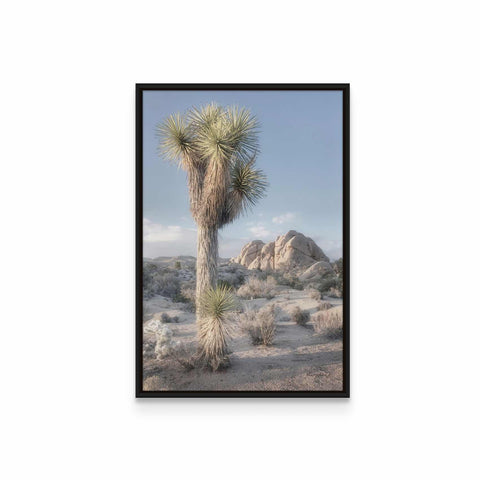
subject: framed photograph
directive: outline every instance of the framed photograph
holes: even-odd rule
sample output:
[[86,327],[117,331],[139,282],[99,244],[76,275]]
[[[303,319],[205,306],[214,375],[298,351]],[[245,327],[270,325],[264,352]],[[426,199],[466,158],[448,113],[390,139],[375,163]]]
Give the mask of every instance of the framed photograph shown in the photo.
[[136,84],[136,397],[349,397],[349,297],[349,84]]

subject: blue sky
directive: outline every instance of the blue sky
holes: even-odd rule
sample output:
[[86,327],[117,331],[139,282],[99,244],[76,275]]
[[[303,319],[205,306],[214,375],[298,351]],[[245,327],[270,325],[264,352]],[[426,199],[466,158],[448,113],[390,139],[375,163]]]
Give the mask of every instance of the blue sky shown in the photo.
[[331,259],[340,258],[342,245],[342,93],[335,91],[144,91],[144,257],[183,255],[196,255],[196,226],[190,214],[185,172],[160,158],[157,151],[158,139],[155,134],[155,126],[173,112],[186,112],[191,106],[198,106],[214,101],[222,105],[236,105],[249,108],[260,122],[258,166],[267,174],[269,185],[267,194],[250,213],[220,230],[219,245],[221,257],[236,256],[244,244],[257,238],[267,242],[292,229],[313,238]]

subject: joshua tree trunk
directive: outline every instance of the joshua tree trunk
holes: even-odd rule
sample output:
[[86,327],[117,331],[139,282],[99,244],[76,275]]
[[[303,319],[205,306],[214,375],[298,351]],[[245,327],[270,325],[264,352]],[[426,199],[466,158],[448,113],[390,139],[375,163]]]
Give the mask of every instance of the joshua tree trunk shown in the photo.
[[199,300],[206,290],[211,287],[215,289],[217,282],[217,270],[218,248],[218,229],[216,226],[208,227],[198,226],[197,241],[197,261],[196,282],[197,316],[197,321],[200,320],[199,309]]

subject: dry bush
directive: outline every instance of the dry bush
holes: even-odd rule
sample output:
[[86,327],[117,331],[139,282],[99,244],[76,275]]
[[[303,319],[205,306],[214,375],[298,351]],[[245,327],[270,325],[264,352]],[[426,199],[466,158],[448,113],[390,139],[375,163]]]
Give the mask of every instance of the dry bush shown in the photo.
[[339,339],[343,338],[343,323],[342,314],[337,311],[330,311],[326,311],[318,312],[312,318],[314,326],[315,331],[324,335],[328,338],[335,339]]
[[196,295],[195,288],[190,286],[183,285],[181,288],[181,295],[188,301],[194,304],[196,300]]
[[275,305],[271,305],[258,310],[260,311],[249,310],[239,315],[239,321],[240,327],[244,332],[248,334],[253,345],[259,345],[270,346],[273,342],[276,330],[275,319]]
[[292,319],[297,325],[304,326],[307,324],[310,318],[310,313],[307,311],[302,311],[298,306],[293,310],[292,315]]
[[242,271],[238,271],[234,268],[224,269],[219,269],[218,274],[218,278],[219,282],[222,282],[227,285],[233,288],[237,288],[243,284],[245,280],[245,275]]
[[192,370],[197,364],[197,359],[195,355],[194,347],[187,347],[184,342],[177,342],[174,347],[171,348],[169,355],[172,358],[183,367],[186,371]]
[[179,317],[177,316],[171,316],[165,312],[161,314],[161,323],[178,323],[179,319]]
[[322,298],[322,293],[318,290],[313,288],[309,288],[308,291],[310,298],[311,298],[319,302]]
[[277,284],[277,282],[273,275],[267,275],[266,281],[268,285],[272,286],[276,286]]
[[270,299],[274,297],[273,291],[275,284],[272,282],[276,281],[270,276],[271,280],[262,280],[254,276],[250,276],[244,285],[240,286],[237,292],[237,295],[242,298],[250,299],[259,298],[265,298]]
[[170,298],[174,298],[180,291],[180,281],[178,277],[178,271],[171,270],[154,264],[144,263],[143,268],[143,295],[144,299],[148,299],[156,295],[161,295]]
[[174,302],[179,303],[183,303],[182,310],[189,312],[195,312],[195,299],[196,297],[195,288],[186,285],[182,285],[180,291],[173,299]]
[[288,286],[289,287],[298,290],[304,290],[304,285],[298,279],[294,274],[277,272],[272,272],[271,276],[272,275],[276,281],[278,285]]
[[333,307],[334,306],[330,303],[325,301],[321,301],[317,307],[317,311],[324,311],[329,309]]

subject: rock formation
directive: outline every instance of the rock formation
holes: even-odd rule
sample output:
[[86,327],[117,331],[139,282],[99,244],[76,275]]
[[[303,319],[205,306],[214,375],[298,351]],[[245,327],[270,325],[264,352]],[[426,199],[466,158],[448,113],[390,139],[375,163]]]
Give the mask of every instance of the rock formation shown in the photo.
[[243,247],[239,256],[231,259],[232,262],[238,263],[249,269],[259,269],[263,271],[292,271],[303,272],[318,263],[320,264],[307,276],[312,278],[317,274],[323,273],[332,270],[328,258],[312,239],[298,232],[291,230],[286,234],[278,237],[275,241],[266,244],[260,240],[256,240],[248,243]]
[[310,281],[323,276],[325,274],[334,272],[332,267],[330,263],[323,261],[315,263],[310,267],[303,273],[298,277],[300,281]]

